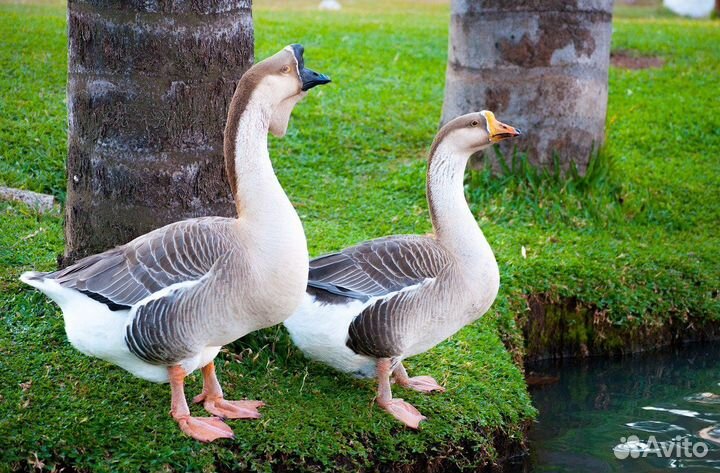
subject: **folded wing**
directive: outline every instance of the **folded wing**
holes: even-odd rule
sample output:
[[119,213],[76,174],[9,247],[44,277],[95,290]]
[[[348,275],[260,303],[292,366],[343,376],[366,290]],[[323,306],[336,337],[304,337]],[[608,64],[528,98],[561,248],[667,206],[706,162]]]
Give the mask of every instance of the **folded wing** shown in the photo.
[[420,236],[393,236],[365,242],[337,253],[314,259],[310,265],[309,287],[321,299],[324,291],[326,300],[349,298],[366,301],[373,299],[350,323],[346,345],[357,353],[378,358],[399,356],[419,325],[411,306],[416,303],[420,288],[432,282],[450,262],[450,255],[433,238]]
[[53,273],[45,274],[44,278],[53,279],[64,287],[75,289],[106,305],[112,310],[124,310],[162,289],[178,283],[198,280],[208,273],[217,259],[228,250],[229,242],[225,236],[230,234],[231,219],[209,217],[183,221],[166,226],[142,236],[125,245],[83,259],[74,265]]
[[335,295],[363,300],[388,294],[419,283],[428,278],[434,278],[448,264],[450,256],[433,238],[410,235],[406,236],[402,235],[371,240],[345,249],[340,252],[320,257],[310,261],[309,286]]

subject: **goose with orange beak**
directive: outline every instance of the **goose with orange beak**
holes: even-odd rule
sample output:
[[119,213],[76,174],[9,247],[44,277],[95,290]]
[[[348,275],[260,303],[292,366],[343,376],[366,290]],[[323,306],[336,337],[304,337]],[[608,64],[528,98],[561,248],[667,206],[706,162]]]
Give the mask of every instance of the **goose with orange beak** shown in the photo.
[[391,395],[391,377],[400,387],[426,393],[445,390],[430,376],[409,377],[403,363],[404,359],[428,350],[479,318],[489,309],[499,290],[499,270],[492,250],[470,210],[464,196],[464,170],[471,155],[503,140],[520,135],[520,131],[497,120],[490,110],[461,116],[447,123],[437,134],[430,151],[427,174],[427,195],[433,231],[430,235],[398,235],[367,241],[335,253],[319,257],[311,261],[307,291],[299,309],[284,323],[296,345],[309,357],[342,371],[362,377],[375,377],[378,383],[377,404],[408,427],[416,429],[425,417],[409,403]]

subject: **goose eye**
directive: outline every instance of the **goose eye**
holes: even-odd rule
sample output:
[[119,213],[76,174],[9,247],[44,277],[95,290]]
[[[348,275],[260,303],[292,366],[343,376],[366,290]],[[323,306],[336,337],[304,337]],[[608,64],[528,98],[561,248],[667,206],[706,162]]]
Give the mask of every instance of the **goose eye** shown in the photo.
[[289,65],[284,65],[282,68],[281,72],[285,74],[289,73],[291,68],[290,67]]
[[480,123],[477,120],[473,120],[471,123],[472,128],[473,127],[475,127]]

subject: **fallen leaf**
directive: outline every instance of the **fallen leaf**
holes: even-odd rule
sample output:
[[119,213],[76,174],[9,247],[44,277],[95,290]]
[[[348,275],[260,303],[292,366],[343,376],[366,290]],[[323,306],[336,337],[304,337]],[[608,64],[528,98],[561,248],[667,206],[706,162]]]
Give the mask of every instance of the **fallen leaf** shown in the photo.
[[21,237],[21,240],[27,240],[36,236],[46,230],[42,227],[28,235]]

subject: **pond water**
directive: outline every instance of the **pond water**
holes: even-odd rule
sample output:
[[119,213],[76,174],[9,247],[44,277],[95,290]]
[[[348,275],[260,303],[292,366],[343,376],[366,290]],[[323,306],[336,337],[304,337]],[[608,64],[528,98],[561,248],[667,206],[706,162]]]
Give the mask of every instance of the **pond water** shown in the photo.
[[641,473],[680,469],[686,469],[692,472],[720,471],[720,445],[704,439],[699,434],[703,431],[720,442],[720,343],[688,345],[659,353],[650,353],[615,359],[567,360],[560,363],[542,362],[528,365],[527,370],[543,376],[538,381],[547,383],[530,388],[534,403],[540,413],[530,433],[530,456],[531,472],[636,472]]

